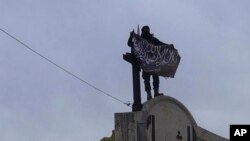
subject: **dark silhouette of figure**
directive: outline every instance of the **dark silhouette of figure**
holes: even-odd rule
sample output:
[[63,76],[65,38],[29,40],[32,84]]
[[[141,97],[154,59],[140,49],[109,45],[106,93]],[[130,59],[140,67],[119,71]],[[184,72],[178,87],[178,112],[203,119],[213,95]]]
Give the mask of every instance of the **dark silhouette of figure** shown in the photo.
[[[145,89],[145,90],[147,94],[147,100],[148,100],[152,99],[151,90],[150,79],[151,75],[153,77],[153,81],[154,97],[156,97],[164,94],[160,93],[159,92],[159,86],[160,80],[159,82],[159,77],[158,75],[152,74],[148,72],[143,71],[142,74],[142,78],[144,79]],[[150,33],[150,29],[149,26],[143,26],[141,30],[141,37],[148,41],[150,43],[154,45],[167,45],[156,38]],[[134,31],[133,30],[130,34],[130,38],[128,40],[128,46],[133,47],[132,36],[133,33],[134,35]]]

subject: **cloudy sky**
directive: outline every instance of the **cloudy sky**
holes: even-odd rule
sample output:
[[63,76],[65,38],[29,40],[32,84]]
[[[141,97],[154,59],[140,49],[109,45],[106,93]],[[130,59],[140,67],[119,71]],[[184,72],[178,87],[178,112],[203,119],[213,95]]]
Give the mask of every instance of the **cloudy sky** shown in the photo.
[[[250,82],[250,27],[249,8],[250,2],[246,0],[211,0],[207,1],[193,0],[135,0],[118,1],[114,0],[24,0],[0,0],[0,27],[56,63],[104,91],[124,101],[132,101],[132,85],[131,66],[122,59],[122,54],[131,50],[126,45],[130,30],[135,29],[139,25],[149,25],[155,36],[164,42],[174,44],[181,55],[182,59],[174,79],[161,78],[160,91],[179,100],[189,109],[199,126],[229,139],[229,124],[250,124],[249,98]],[[114,113],[131,111],[131,108],[101,93],[77,80],[43,59],[0,31],[0,141],[84,141],[96,141],[105,136],[110,136],[114,125]],[[142,103],[146,100],[143,83],[141,83],[142,97]]]

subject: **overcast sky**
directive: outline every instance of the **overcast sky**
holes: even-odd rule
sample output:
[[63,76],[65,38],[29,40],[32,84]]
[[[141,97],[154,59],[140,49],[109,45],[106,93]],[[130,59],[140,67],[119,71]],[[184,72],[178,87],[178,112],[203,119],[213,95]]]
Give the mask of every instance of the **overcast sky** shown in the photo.
[[[111,0],[0,0],[0,28],[5,30],[42,54],[88,82],[120,99],[127,101],[132,101],[132,86],[131,65],[122,59],[122,54],[131,51],[126,45],[130,30],[136,29],[137,25],[149,25],[155,36],[164,42],[174,44],[182,58],[174,79],[161,78],[160,91],[179,100],[189,109],[199,126],[229,139],[229,124],[250,124],[250,105],[249,101],[250,81],[250,26],[249,10],[250,0],[209,0],[205,1],[197,0],[125,0],[121,1]],[[114,113],[131,111],[131,108],[109,97],[82,83],[46,61],[0,31],[0,141],[96,141],[105,136],[110,136],[114,125]],[[146,100],[143,82],[141,80],[142,102]]]

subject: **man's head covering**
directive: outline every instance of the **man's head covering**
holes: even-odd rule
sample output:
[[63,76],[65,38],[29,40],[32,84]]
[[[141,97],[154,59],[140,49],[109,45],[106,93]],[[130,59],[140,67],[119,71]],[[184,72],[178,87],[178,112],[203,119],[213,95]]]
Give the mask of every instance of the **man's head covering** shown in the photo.
[[143,26],[141,30],[142,32],[149,31],[150,31],[150,30],[149,26],[145,25],[147,26]]
[[151,39],[153,36],[154,35],[150,33],[150,29],[149,26],[145,25],[147,26],[143,26],[141,30],[142,32],[141,33],[141,37],[145,39]]

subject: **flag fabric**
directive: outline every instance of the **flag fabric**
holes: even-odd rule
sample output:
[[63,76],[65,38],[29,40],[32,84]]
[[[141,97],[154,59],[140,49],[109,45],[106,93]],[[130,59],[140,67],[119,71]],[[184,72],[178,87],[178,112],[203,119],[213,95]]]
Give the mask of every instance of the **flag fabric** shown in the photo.
[[146,40],[142,38],[138,35],[137,34],[133,34],[132,40],[133,44],[133,52],[139,63],[141,68],[146,72],[148,72],[152,74],[154,74],[165,77],[169,77],[173,78],[174,77],[179,64],[181,58],[177,51],[174,47],[173,45],[154,45],[150,43]]

